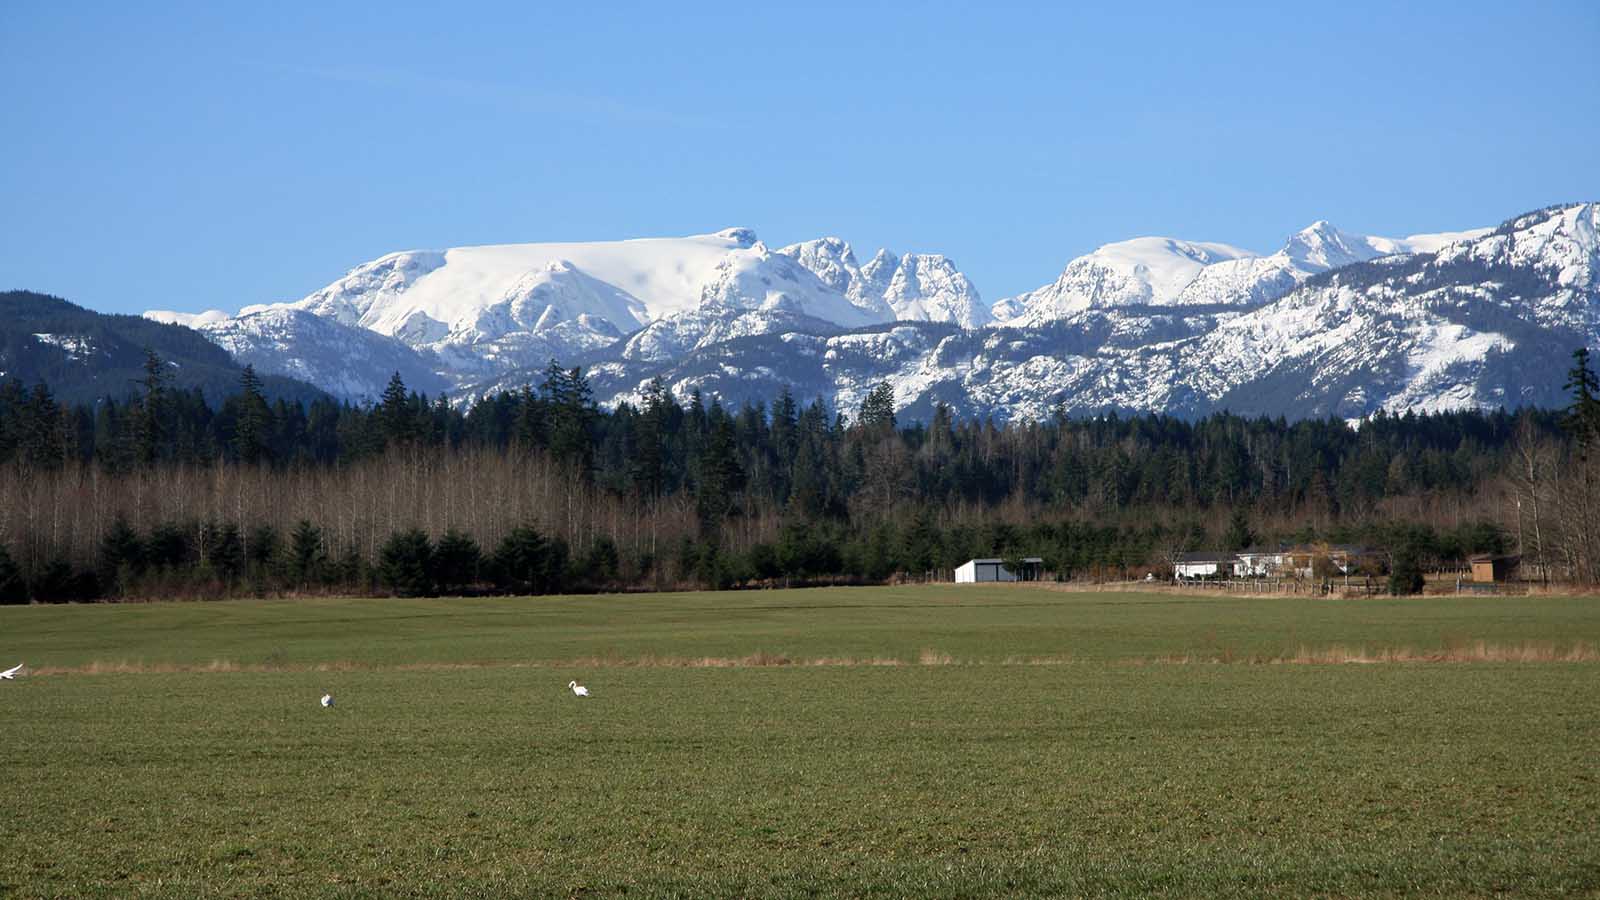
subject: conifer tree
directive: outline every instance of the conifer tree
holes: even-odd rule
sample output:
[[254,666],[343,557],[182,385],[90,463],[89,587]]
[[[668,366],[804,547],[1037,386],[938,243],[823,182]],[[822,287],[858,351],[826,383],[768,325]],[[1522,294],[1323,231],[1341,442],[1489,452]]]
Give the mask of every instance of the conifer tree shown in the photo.
[[417,436],[416,424],[412,414],[411,399],[400,374],[397,370],[391,377],[382,395],[376,412],[383,438],[389,444],[408,444]]
[[525,449],[533,449],[548,446],[548,436],[546,430],[545,402],[535,394],[530,386],[524,384],[516,398],[516,414],[513,429],[514,440]]
[[1570,370],[1564,388],[1572,393],[1572,399],[1563,424],[1576,439],[1582,449],[1586,450],[1600,433],[1600,383],[1590,363],[1590,351],[1585,347],[1581,347],[1573,352],[1574,365]]
[[1225,549],[1235,551],[1246,549],[1255,542],[1255,537],[1250,527],[1248,516],[1243,508],[1236,507],[1231,514],[1228,527],[1224,537]]
[[220,526],[210,522],[202,530],[202,560],[219,577],[228,582],[237,578],[244,568],[244,548],[241,533],[237,525],[230,523]]
[[770,432],[774,450],[779,459],[787,461],[793,458],[797,436],[798,416],[798,406],[789,388],[784,386],[772,407]]
[[478,582],[483,559],[479,544],[471,537],[451,527],[440,539],[433,554],[434,580],[441,590],[450,591],[470,587]]
[[713,543],[717,541],[721,525],[733,504],[733,494],[743,486],[743,472],[737,457],[737,447],[732,420],[722,413],[719,406],[714,404],[711,429],[702,459],[696,497],[701,537]]
[[102,584],[116,591],[127,590],[127,579],[142,573],[145,563],[144,544],[124,516],[118,515],[102,540],[99,555],[100,580]]
[[554,576],[558,561],[554,549],[539,531],[531,526],[519,526],[506,535],[496,548],[490,563],[495,582],[504,589],[527,593],[543,593],[557,580]]
[[328,560],[322,529],[307,520],[301,519],[290,534],[288,549],[287,569],[289,577],[302,586],[316,583],[322,579]]
[[646,386],[635,435],[633,478],[635,489],[640,496],[653,501],[663,492],[665,478],[665,433],[667,406],[667,393],[662,380],[657,376]]
[[591,429],[597,414],[588,380],[579,368],[564,369],[552,360],[546,371],[546,376],[540,390],[547,405],[549,420],[549,446],[556,458],[577,466],[586,476],[592,467],[594,449]]
[[432,594],[433,546],[427,535],[419,529],[412,528],[393,533],[380,549],[378,570],[380,581],[394,593],[400,596],[422,596]]
[[168,372],[165,362],[152,350],[146,348],[146,357],[143,366],[144,376],[140,381],[143,390],[137,424],[135,456],[140,465],[148,467],[154,464],[161,454],[167,436],[166,417]]
[[267,460],[269,453],[266,439],[270,429],[271,414],[262,391],[262,383],[251,365],[246,364],[240,376],[240,394],[237,399],[237,417],[233,444],[235,452],[241,461],[252,464]]
[[868,431],[878,433],[891,433],[896,425],[894,389],[889,382],[885,381],[875,386],[862,401],[856,425]]

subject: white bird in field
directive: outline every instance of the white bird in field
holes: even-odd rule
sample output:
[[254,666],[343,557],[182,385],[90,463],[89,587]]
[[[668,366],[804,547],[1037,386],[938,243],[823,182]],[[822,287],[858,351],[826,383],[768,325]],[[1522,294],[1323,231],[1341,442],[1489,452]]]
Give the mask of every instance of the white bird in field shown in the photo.
[[579,684],[575,681],[569,682],[569,687],[576,696],[581,697],[586,697],[590,696],[588,688]]
[[334,699],[330,693],[326,693],[321,697],[320,702],[321,706],[325,708],[331,708],[334,704]]
[[24,664],[20,663],[18,665],[8,670],[0,671],[0,679],[9,680],[13,680],[17,674],[24,666]]

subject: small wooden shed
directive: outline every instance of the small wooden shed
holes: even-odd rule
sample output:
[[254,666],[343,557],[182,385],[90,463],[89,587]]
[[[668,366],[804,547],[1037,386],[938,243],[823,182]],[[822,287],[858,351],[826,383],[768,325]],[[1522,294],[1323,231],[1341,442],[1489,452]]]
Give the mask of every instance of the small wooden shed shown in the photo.
[[1469,558],[1473,583],[1496,583],[1506,581],[1520,563],[1520,557],[1511,555],[1480,554]]

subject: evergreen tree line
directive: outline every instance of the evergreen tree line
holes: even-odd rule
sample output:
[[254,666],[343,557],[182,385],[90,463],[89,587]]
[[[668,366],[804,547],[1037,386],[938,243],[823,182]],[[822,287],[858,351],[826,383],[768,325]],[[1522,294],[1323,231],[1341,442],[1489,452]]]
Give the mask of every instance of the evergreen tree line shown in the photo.
[[657,381],[610,412],[597,408],[584,373],[551,363],[541,384],[480,399],[464,409],[408,390],[397,373],[377,403],[267,401],[253,368],[244,369],[239,390],[214,407],[197,390],[174,390],[167,367],[151,353],[137,397],[124,403],[108,397],[89,407],[57,404],[45,384],[0,383],[0,460],[46,469],[74,461],[118,474],[165,465],[257,464],[290,469],[345,465],[381,456],[393,448],[516,448],[545,451],[579,469],[583,478],[619,494],[653,497],[711,489],[707,512],[716,513],[726,493],[758,493],[782,505],[793,498],[810,514],[844,515],[851,506],[907,498],[925,502],[995,504],[1012,497],[1108,510],[1149,503],[1188,507],[1291,504],[1328,513],[1364,513],[1388,498],[1470,489],[1505,471],[1521,430],[1545,440],[1565,437],[1563,411],[1379,415],[1354,428],[1342,421],[1247,418],[1221,413],[1194,422],[1164,415],[1106,416],[998,426],[989,420],[958,420],[948,406],[938,405],[930,423],[897,424],[889,385],[871,390],[856,411],[830,410],[820,399],[803,405],[785,390],[771,401],[729,410],[694,393],[682,404]]
[[[137,399],[85,407],[56,404],[45,385],[0,384],[0,596],[39,600],[317,590],[406,593],[615,589],[938,576],[971,556],[1038,555],[1062,578],[1121,577],[1158,567],[1163,547],[1222,547],[1241,517],[1257,540],[1396,541],[1404,529],[1419,558],[1443,565],[1470,553],[1540,548],[1543,572],[1584,578],[1578,555],[1553,553],[1572,530],[1555,512],[1556,498],[1531,517],[1540,537],[1529,537],[1530,505],[1592,458],[1600,427],[1592,383],[1569,410],[1377,416],[1354,428],[1339,420],[1288,421],[1218,414],[1193,422],[1165,416],[1106,416],[1004,425],[958,418],[941,405],[928,423],[897,423],[889,385],[878,386],[850,413],[780,393],[772,402],[729,409],[694,394],[681,403],[657,381],[612,411],[598,409],[582,371],[550,365],[541,384],[480,399],[463,409],[407,390],[397,375],[377,403],[268,403],[248,367],[237,392],[216,405],[166,384],[166,366],[151,354]],[[505,542],[519,532],[538,537],[544,575],[506,565]],[[1531,487],[1522,476],[1530,453],[1539,460]],[[1584,535],[1600,543],[1600,520]]]

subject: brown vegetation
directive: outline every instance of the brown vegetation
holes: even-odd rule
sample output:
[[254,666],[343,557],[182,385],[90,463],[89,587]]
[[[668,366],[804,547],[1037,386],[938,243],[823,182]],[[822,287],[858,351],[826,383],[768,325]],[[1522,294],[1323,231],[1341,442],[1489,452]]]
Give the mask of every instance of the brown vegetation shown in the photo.
[[[1068,656],[1009,656],[999,661],[959,660],[942,651],[924,647],[914,662],[888,657],[798,657],[762,650],[738,657],[647,655],[625,657],[618,655],[589,656],[563,660],[382,664],[343,660],[302,665],[273,663],[246,664],[220,658],[202,663],[150,663],[121,660],[97,660],[78,666],[46,666],[28,669],[30,676],[202,673],[329,672],[364,671],[435,671],[494,668],[560,669],[653,668],[876,667],[978,665],[1025,666],[1073,665],[1080,661]],[[1434,648],[1334,645],[1318,648],[1304,646],[1277,654],[1237,654],[1226,648],[1219,652],[1175,654],[1151,658],[1130,658],[1122,662],[1135,665],[1328,665],[1400,663],[1600,663],[1600,647],[1582,640],[1566,644],[1533,640],[1509,645],[1474,639]]]

